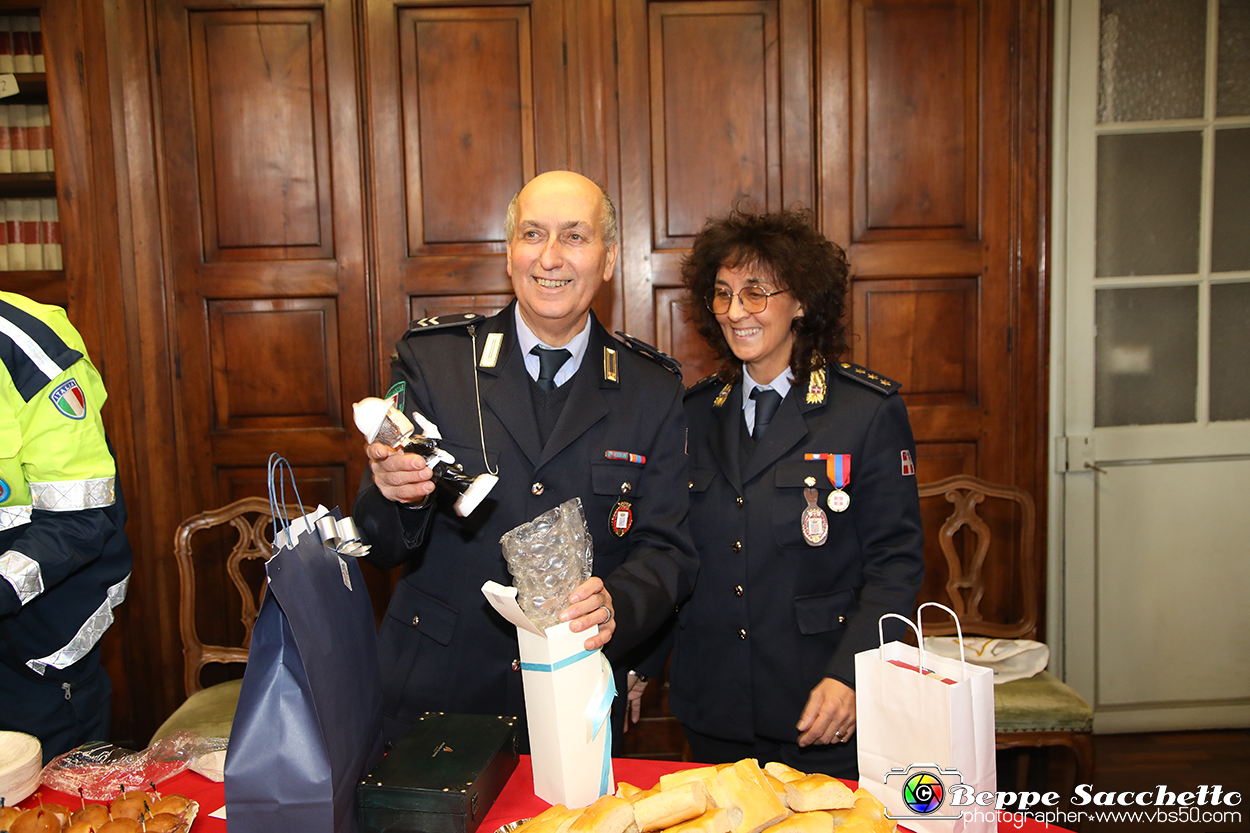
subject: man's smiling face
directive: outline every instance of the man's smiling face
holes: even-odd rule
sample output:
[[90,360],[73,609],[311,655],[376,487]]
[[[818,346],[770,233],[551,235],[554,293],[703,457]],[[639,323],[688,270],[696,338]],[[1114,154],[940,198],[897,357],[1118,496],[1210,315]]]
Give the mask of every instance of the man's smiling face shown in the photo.
[[523,319],[540,339],[551,346],[562,346],[583,328],[587,312],[600,285],[611,279],[618,249],[604,246],[602,223],[603,199],[601,189],[590,180],[572,172],[557,171],[540,175],[527,184],[518,197],[515,230],[507,245],[507,268]]

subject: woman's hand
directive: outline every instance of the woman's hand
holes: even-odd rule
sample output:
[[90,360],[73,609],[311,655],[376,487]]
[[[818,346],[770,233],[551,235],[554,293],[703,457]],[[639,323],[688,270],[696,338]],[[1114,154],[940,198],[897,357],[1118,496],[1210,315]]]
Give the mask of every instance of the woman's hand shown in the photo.
[[597,625],[599,630],[597,634],[587,639],[583,646],[588,652],[602,647],[610,641],[616,625],[611,597],[600,578],[593,576],[580,585],[570,594],[569,605],[560,615],[560,622],[570,622],[570,630],[576,633]]
[[798,743],[800,747],[846,742],[856,730],[856,698],[855,691],[837,680],[826,677],[812,690],[797,726],[800,733]]
[[627,732],[631,722],[636,724],[640,718],[641,700],[650,679],[631,670],[628,675],[627,706],[625,710],[625,719],[622,731]]

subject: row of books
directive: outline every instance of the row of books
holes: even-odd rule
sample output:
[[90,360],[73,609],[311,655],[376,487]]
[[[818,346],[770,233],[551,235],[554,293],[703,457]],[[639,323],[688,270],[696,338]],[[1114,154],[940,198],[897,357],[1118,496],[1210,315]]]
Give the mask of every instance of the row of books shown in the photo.
[[0,16],[0,73],[45,73],[45,64],[39,16],[5,16]]
[[0,271],[47,270],[59,270],[63,268],[63,257],[61,241],[61,227],[55,198],[43,199],[12,199],[0,200]]
[[52,147],[52,131],[49,106],[44,104],[16,105],[0,105],[0,173],[46,172],[55,170]]

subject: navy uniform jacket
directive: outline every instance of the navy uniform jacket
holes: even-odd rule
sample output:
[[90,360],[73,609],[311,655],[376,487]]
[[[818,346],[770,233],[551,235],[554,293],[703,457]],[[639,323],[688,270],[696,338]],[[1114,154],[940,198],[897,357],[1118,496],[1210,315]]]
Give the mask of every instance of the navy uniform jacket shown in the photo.
[[[708,380],[692,387],[686,398],[690,443],[691,532],[699,550],[700,574],[693,597],[680,610],[671,670],[670,709],[682,723],[702,734],[749,743],[757,735],[784,742],[796,741],[796,725],[811,690],[825,676],[854,687],[854,654],[878,645],[878,617],[890,611],[910,616],[923,577],[922,532],[914,467],[914,439],[896,383],[845,363],[829,369],[827,387],[796,380],[749,459],[743,459],[742,385]],[[831,487],[824,460],[805,461],[807,452],[851,455],[850,505],[842,514],[830,511],[826,502]],[[813,478],[829,524],[828,541],[819,547],[806,544],[800,524],[806,479]]]
[[[593,317],[588,347],[558,422],[545,448],[540,445],[524,358],[517,346],[513,306],[476,324],[476,350],[468,326],[411,330],[399,343],[392,381],[404,383],[405,413],[418,409],[440,428],[443,444],[471,477],[485,471],[474,374],[479,387],[487,459],[501,480],[468,519],[456,516],[445,488],[436,490],[437,506],[415,511],[384,499],[367,471],[352,514],[373,549],[368,559],[378,567],[404,566],[379,634],[384,716],[388,741],[427,710],[516,715],[525,714],[515,629],[491,608],[479,590],[486,580],[512,585],[499,540],[504,533],[575,496],[580,497],[594,545],[594,574],[602,577],[613,601],[618,628],[605,650],[617,673],[617,690],[623,694],[631,649],[640,647],[665,621],[692,588],[698,564],[686,524],[688,502],[683,391],[679,376],[613,339]],[[609,517],[627,483],[634,521],[624,538],[610,533]],[[643,455],[645,464],[605,458],[609,449]],[[503,337],[493,366],[482,358],[494,333]]]

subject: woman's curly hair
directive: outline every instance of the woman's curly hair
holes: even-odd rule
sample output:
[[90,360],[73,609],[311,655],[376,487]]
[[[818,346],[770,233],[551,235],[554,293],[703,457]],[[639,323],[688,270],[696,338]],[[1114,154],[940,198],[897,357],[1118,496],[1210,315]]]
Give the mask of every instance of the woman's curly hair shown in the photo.
[[717,320],[706,303],[721,267],[758,269],[772,278],[778,289],[789,289],[805,313],[792,321],[795,338],[789,365],[795,380],[802,380],[810,370],[836,360],[847,347],[844,316],[849,266],[844,250],[816,230],[812,213],[804,208],[759,214],[737,208],[726,215],[710,219],[695,239],[692,250],[682,264],[681,272],[684,285],[688,291],[689,318],[720,361],[718,376],[725,382],[737,381],[741,374],[741,363],[734,355]]

